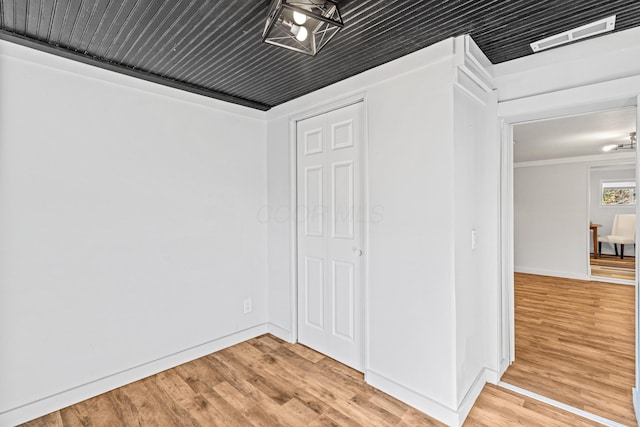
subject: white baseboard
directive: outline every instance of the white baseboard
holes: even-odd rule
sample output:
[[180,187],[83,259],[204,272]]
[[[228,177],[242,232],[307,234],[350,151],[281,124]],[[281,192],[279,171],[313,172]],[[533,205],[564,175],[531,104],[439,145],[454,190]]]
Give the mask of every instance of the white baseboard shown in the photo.
[[635,286],[635,281],[620,279],[601,277],[590,275],[584,275],[576,273],[556,271],[547,270],[532,268],[518,266],[514,266],[514,273],[520,273],[538,275],[555,277],[572,279],[590,281],[598,281],[602,282]]
[[633,399],[633,403],[636,419],[637,422],[640,423],[640,392],[637,388],[633,388],[632,391]]
[[483,389],[484,385],[488,382],[498,384],[498,375],[496,371],[485,368],[483,368],[474,381],[472,385],[467,392],[456,410],[449,407],[389,379],[382,375],[370,370],[365,371],[365,381],[372,386],[390,395],[438,420],[450,426],[462,426],[465,420]]
[[281,339],[290,343],[295,343],[293,340],[291,332],[279,326],[272,323],[268,323],[267,326],[268,330],[268,334],[269,333]]
[[495,385],[499,384],[500,379],[504,374],[509,367],[511,362],[510,362],[509,358],[505,358],[500,361],[499,366],[499,371],[496,376],[496,380],[495,382],[491,381],[490,382]]
[[458,412],[419,393],[393,381],[371,370],[365,371],[365,381],[372,386],[423,412],[428,415],[450,426],[460,426]]
[[485,378],[485,382],[490,384],[497,385],[499,382],[502,374],[500,374],[496,371],[492,369],[485,368],[484,371]]
[[0,426],[11,426],[20,424],[34,419],[106,392],[193,360],[261,335],[268,332],[268,324],[263,324],[209,341],[204,343],[125,370],[55,394],[47,397],[0,413]]
[[581,280],[585,280],[587,281],[591,280],[589,275],[585,272],[586,273],[580,273],[561,271],[557,271],[540,269],[520,266],[514,266],[514,272],[519,273],[547,276]]
[[[476,378],[458,407],[457,413],[459,421],[458,426],[461,426],[464,422],[476,401],[483,389],[484,385],[488,382],[495,384],[497,383],[497,374],[495,371],[483,368]],[[492,381],[496,379],[496,383]]]

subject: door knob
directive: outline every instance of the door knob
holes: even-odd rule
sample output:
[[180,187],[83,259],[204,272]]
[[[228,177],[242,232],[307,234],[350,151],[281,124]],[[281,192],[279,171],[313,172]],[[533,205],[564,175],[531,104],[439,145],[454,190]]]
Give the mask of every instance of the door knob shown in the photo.
[[363,252],[362,250],[358,249],[354,249],[354,254],[358,256],[362,256]]

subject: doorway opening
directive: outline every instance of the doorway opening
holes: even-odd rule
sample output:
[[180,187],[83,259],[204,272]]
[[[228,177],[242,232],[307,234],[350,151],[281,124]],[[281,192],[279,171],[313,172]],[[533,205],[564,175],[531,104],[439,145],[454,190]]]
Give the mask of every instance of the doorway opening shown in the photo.
[[[636,108],[626,108],[540,120],[512,122],[504,135],[513,136],[511,159],[513,167],[511,171],[513,273],[511,301],[511,326],[512,364],[505,372],[502,381],[540,396],[624,425],[635,423],[632,391],[636,375],[635,311],[637,296],[635,287],[620,284],[635,284],[635,248],[628,240],[624,253],[616,258],[612,241],[603,238],[612,235],[612,223],[616,215],[632,215],[635,226],[636,150],[624,150],[606,153],[601,149],[616,140],[616,146],[622,145],[636,126]],[[625,198],[628,205],[606,206],[601,190],[614,187]],[[633,191],[602,184],[613,182],[633,183]],[[600,237],[593,235],[594,225],[600,230]],[[619,277],[623,268],[632,276]]]

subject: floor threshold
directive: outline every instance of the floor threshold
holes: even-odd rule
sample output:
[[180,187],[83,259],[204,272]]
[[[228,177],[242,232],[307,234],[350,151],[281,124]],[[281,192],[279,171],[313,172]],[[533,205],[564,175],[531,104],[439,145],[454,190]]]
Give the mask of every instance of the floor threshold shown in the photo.
[[627,426],[597,415],[546,397],[541,395],[508,383],[500,381],[497,385],[514,392],[531,398],[563,410],[609,427],[627,427]]

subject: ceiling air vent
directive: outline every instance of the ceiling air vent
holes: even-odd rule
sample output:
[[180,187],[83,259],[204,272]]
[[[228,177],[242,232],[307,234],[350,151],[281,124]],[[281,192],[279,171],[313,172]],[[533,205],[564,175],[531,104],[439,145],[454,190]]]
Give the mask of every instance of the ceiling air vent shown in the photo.
[[581,39],[610,31],[612,31],[615,27],[616,14],[589,24],[581,26],[571,30],[539,40],[530,44],[533,51],[536,52],[554,47]]

